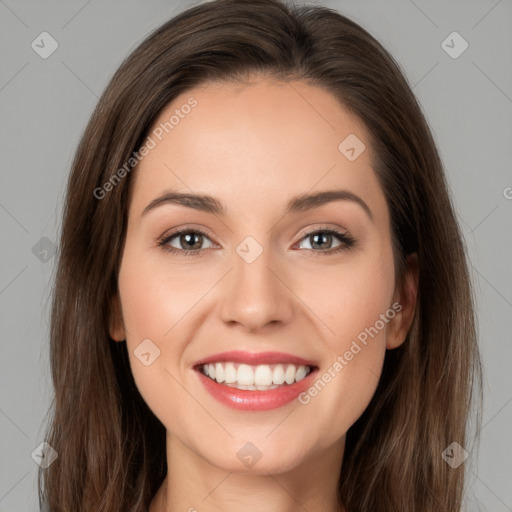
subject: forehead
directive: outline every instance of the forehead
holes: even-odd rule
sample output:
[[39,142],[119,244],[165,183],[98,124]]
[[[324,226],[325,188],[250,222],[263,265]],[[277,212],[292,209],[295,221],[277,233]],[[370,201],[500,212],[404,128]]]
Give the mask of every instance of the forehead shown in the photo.
[[[155,120],[149,134],[155,145],[141,161],[135,174],[133,199],[134,207],[139,211],[157,194],[169,189],[214,195],[237,207],[249,206],[254,199],[279,200],[284,203],[290,197],[317,188],[347,188],[356,194],[382,196],[373,168],[373,155],[367,131],[361,121],[340,104],[331,93],[322,88],[299,81],[281,82],[270,79],[259,79],[246,84],[212,83],[186,91],[174,99]],[[354,147],[359,155],[356,159],[347,159],[347,144]]]

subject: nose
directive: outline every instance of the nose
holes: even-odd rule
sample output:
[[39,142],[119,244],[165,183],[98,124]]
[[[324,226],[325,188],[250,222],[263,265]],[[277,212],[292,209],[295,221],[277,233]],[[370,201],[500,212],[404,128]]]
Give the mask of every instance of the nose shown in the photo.
[[237,324],[252,332],[260,330],[270,325],[286,324],[292,318],[294,307],[293,294],[288,287],[287,272],[279,266],[268,250],[263,250],[260,256],[250,264],[235,252],[233,256],[233,269],[229,274],[223,290],[223,297],[220,311],[222,319],[225,323],[233,325]]

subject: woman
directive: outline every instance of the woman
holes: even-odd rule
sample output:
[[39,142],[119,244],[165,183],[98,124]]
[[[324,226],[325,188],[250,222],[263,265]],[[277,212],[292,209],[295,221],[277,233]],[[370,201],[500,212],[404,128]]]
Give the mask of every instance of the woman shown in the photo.
[[470,451],[466,424],[480,367],[466,258],[438,153],[422,112],[396,62],[370,34],[344,16],[323,7],[296,7],[272,0],[216,0],[189,9],[157,29],[121,65],[101,98],[78,147],[68,185],[52,314],[51,362],[55,393],[54,413],[46,439],[59,456],[40,476],[40,501],[50,511],[300,510],[359,511],[461,511],[464,480],[464,448]]

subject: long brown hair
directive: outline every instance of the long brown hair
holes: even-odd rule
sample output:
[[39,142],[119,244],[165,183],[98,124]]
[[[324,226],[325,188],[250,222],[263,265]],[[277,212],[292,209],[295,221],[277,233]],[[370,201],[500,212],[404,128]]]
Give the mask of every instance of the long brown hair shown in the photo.
[[[357,24],[333,10],[319,6],[299,6],[275,0],[217,0],[189,8],[153,32],[120,66],[100,99],[76,151],[67,188],[51,316],[50,359],[55,395],[46,441],[58,452],[58,458],[38,475],[40,505],[50,512],[145,512],[166,475],[165,428],[146,405],[133,381],[125,343],[115,343],[108,334],[124,241],[133,170],[128,170],[120,180],[117,173],[145,140],[156,116],[178,95],[207,81],[243,81],[258,73],[284,81],[301,80],[328,90],[367,126],[376,160],[374,166],[386,197],[391,216],[397,276],[402,276],[406,254],[417,253],[419,269],[418,303],[413,324],[404,344],[386,353],[382,377],[368,409],[348,431],[338,498],[349,512],[407,511],[418,512],[460,511],[465,479],[465,463],[453,470],[440,455],[454,441],[469,450],[467,421],[476,391],[481,402],[481,372],[467,259],[436,146],[421,109],[398,65],[377,40]],[[97,191],[110,181],[115,183],[100,199]]]

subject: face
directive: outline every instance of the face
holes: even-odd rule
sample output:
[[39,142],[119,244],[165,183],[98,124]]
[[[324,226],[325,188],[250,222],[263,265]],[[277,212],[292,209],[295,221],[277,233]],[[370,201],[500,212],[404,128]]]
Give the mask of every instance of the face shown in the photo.
[[[228,471],[283,472],[343,450],[345,434],[367,406],[377,387],[386,351],[402,342],[408,327],[407,307],[402,290],[396,290],[389,212],[383,192],[372,167],[374,157],[365,127],[326,91],[303,82],[281,83],[260,77],[248,85],[214,84],[190,90],[175,99],[153,124],[149,149],[135,172],[124,251],[119,276],[119,317],[111,322],[111,337],[126,341],[134,379],[145,401],[167,430],[169,442],[205,463]],[[209,197],[188,199],[180,194]]]

